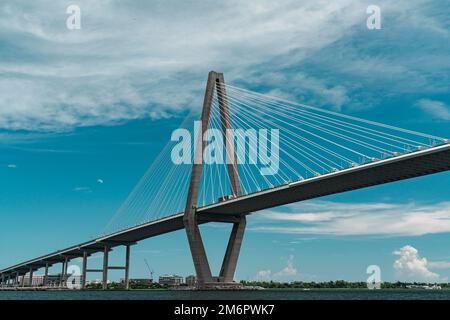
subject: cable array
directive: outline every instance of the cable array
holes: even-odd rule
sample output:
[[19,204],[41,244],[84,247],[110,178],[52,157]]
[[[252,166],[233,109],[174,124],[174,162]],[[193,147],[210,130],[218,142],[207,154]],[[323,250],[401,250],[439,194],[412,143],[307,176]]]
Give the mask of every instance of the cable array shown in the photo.
[[[232,193],[227,169],[225,143],[233,146],[243,195],[261,191],[291,182],[305,179],[388,158],[447,143],[449,141],[439,137],[355,117],[254,92],[230,85],[221,84],[223,90],[214,91],[208,129],[204,137],[206,145],[197,206],[201,207],[229,199]],[[111,220],[107,227],[107,232],[113,231],[183,212],[186,200],[192,166],[192,163],[175,164],[171,157],[174,146],[179,141],[169,141]],[[180,126],[189,132],[191,146],[190,155],[193,161],[195,138],[193,112],[189,115]],[[225,123],[219,107],[224,100],[230,114],[226,127],[232,128],[232,134],[223,135],[222,127]]]

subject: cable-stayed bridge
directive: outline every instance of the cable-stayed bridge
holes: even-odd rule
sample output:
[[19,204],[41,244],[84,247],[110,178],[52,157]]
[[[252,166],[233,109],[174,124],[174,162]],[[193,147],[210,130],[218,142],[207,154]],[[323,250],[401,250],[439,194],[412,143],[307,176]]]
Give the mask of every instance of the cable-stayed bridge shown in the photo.
[[[222,74],[210,71],[200,120],[192,127],[192,113],[178,129],[172,133],[172,138],[113,217],[102,235],[95,239],[0,270],[2,285],[24,286],[26,277],[31,280],[38,269],[44,269],[44,285],[49,276],[49,267],[61,263],[60,287],[66,285],[68,264],[72,259],[83,258],[82,284],[84,288],[87,272],[102,272],[103,288],[107,288],[108,270],[117,269],[124,270],[126,289],[129,282],[130,247],[141,240],[182,229],[186,231],[200,288],[220,288],[236,286],[233,280],[245,228],[247,215],[264,209],[329,195],[450,170],[450,141],[443,138],[358,118],[254,92],[226,84]],[[231,223],[233,226],[219,275],[213,277],[205,251],[199,225],[210,222]],[[109,266],[109,251],[118,246],[127,247],[124,266]],[[103,251],[103,269],[88,269],[88,256]]]

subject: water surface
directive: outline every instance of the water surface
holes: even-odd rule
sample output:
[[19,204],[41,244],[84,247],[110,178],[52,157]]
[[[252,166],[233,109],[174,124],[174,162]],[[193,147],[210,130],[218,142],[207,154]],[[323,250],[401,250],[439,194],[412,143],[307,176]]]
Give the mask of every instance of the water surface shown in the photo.
[[119,291],[0,291],[0,300],[336,300],[450,300],[450,290],[445,290],[401,289],[375,290],[353,289],[320,289],[307,291],[290,289],[247,291],[199,291],[145,290]]

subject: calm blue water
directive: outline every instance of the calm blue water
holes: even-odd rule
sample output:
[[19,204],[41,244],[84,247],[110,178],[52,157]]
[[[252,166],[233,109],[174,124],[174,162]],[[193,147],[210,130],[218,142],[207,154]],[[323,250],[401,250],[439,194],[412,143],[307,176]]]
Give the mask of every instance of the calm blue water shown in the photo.
[[9,300],[13,299],[28,300],[125,300],[218,300],[220,299],[227,300],[233,299],[242,300],[331,300],[335,299],[344,300],[450,300],[450,290],[370,290],[322,289],[309,291],[295,290],[273,290],[249,291],[154,291],[82,291],[0,291],[0,300]]

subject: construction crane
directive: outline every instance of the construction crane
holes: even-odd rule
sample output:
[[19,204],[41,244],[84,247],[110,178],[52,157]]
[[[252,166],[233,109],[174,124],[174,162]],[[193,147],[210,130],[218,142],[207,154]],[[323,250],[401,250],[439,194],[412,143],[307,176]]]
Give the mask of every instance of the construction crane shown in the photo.
[[145,263],[149,271],[150,277],[150,281],[153,282],[153,274],[154,272],[150,267],[146,258],[144,258]]

